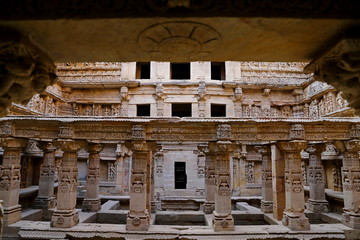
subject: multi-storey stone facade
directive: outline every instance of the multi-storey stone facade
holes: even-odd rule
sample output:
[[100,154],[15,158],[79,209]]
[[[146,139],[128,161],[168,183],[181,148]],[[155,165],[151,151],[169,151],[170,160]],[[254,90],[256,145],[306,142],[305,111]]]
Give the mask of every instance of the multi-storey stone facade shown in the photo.
[[[357,207],[359,199],[357,184],[359,161],[360,122],[339,91],[329,85],[315,80],[312,74],[302,73],[306,63],[252,62],[200,62],[182,63],[161,62],[121,63],[69,63],[57,65],[58,82],[33,98],[25,105],[14,104],[7,117],[0,119],[0,132],[3,155],[0,198],[4,201],[4,225],[10,226],[20,220],[19,191],[33,185],[38,185],[38,193],[32,207],[41,209],[42,219],[47,219],[53,228],[70,228],[83,223],[79,218],[85,212],[101,213],[105,199],[118,200],[128,215],[123,223],[127,231],[150,231],[154,223],[150,213],[175,210],[200,210],[212,215],[209,223],[214,231],[237,231],[238,220],[233,208],[246,201],[259,208],[276,222],[296,231],[308,230],[315,238],[321,235],[311,232],[312,213],[320,214],[330,211],[340,214],[337,208],[343,209],[341,222],[345,225],[358,230],[360,219]],[[335,194],[340,204],[329,206]],[[22,233],[25,237],[32,231],[26,229]],[[334,236],[342,233],[341,226]]]

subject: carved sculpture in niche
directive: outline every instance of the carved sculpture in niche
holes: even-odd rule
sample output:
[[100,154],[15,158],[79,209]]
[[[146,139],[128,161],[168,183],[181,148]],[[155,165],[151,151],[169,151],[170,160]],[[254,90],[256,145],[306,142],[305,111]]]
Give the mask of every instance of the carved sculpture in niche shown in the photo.
[[261,109],[262,114],[260,115],[263,117],[267,118],[271,117],[271,115],[270,106],[263,106]]
[[250,105],[245,105],[243,108],[243,117],[251,117],[251,112],[252,106]]
[[217,136],[218,140],[222,141],[223,140],[230,140],[231,138],[231,125],[225,124],[220,124],[219,126],[218,124],[217,131]]
[[108,181],[115,181],[116,179],[116,167],[114,163],[112,162],[108,162]]
[[93,115],[96,116],[100,116],[101,114],[101,105],[99,104],[93,104]]
[[[301,169],[303,177],[304,183],[306,185],[308,185],[307,172],[308,171],[307,168],[308,166],[305,160],[302,160],[301,163]],[[310,175],[309,176],[310,178]]]
[[165,58],[171,61],[172,56],[176,56],[178,61],[180,57],[187,60],[206,56],[216,49],[220,42],[221,38],[219,33],[209,26],[201,23],[186,21],[176,21],[172,22],[165,22],[151,26],[141,32],[138,38],[138,43],[141,48],[151,56],[157,58]]
[[14,132],[14,126],[12,122],[6,122],[0,125],[0,135],[4,136],[5,134],[5,136],[12,135]]
[[255,118],[260,117],[261,117],[261,111],[259,106],[253,106],[252,109],[252,117],[257,117]]
[[120,108],[119,104],[113,104],[112,106],[111,104],[112,116],[120,116]]
[[141,125],[133,125],[132,128],[132,138],[135,139],[144,139],[145,137],[145,133],[146,135],[144,127]]
[[157,106],[157,116],[163,116],[164,114],[164,99],[167,97],[164,94],[164,88],[161,82],[156,85],[155,93],[155,97]]
[[255,182],[254,164],[254,162],[252,161],[247,161],[245,165],[245,176],[246,184],[254,184]]
[[103,108],[103,116],[111,116],[111,107],[108,105],[104,105]]
[[72,114],[76,116],[79,116],[80,114],[80,110],[78,104],[74,103],[72,105]]
[[281,113],[282,117],[288,118],[292,116],[290,115],[292,115],[290,106],[283,106],[281,109]]
[[309,106],[309,117],[318,117],[319,115],[318,103],[317,99],[316,99],[312,101]]
[[303,108],[304,117],[309,117],[309,104],[306,103]]
[[77,191],[77,182],[78,184],[77,175],[77,169],[62,167],[62,170],[60,171],[59,180],[59,189],[62,193],[75,192]]
[[218,194],[221,196],[229,196],[231,195],[230,184],[230,175],[226,173],[220,173],[219,172],[217,181],[218,189]]
[[347,102],[343,97],[343,93],[342,92],[338,92],[336,96],[336,99],[337,109],[341,109],[346,107],[348,103]]
[[198,178],[201,178],[205,177],[205,155],[204,153],[200,151],[198,154],[197,163],[197,174]]
[[131,192],[134,193],[142,193],[144,190],[144,186],[145,182],[144,181],[145,177],[145,173],[141,172],[133,171],[131,178]]
[[160,177],[162,176],[163,170],[164,156],[163,151],[160,151],[156,152],[154,159],[156,167],[156,175]]

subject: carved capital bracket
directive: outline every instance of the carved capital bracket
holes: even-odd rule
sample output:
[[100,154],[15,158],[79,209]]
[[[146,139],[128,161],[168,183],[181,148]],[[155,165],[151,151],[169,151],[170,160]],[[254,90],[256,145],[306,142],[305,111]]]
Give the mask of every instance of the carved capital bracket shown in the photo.
[[307,143],[306,141],[298,140],[294,140],[292,141],[280,141],[276,143],[277,147],[282,151],[287,152],[299,152],[307,147]]
[[52,143],[54,142],[48,141],[38,141],[37,143],[37,147],[45,152],[55,152],[56,150],[56,148],[54,144]]
[[62,151],[67,152],[76,152],[83,148],[87,146],[87,142],[83,140],[72,140],[64,139],[60,139],[56,141],[55,142],[55,146],[56,146],[62,150]]
[[13,30],[0,28],[0,60],[1,58],[0,67],[0,116],[5,116],[11,106],[12,102],[23,104],[26,104],[36,92],[41,93],[45,90],[47,86],[54,84],[57,78],[55,73],[56,69],[55,65],[48,55],[32,43],[28,37]]
[[342,91],[345,98],[349,103],[349,106],[356,109],[356,114],[360,114],[360,38],[357,31],[356,36],[350,36],[341,40],[320,57],[314,60],[303,69],[307,72],[314,72],[314,75],[317,80],[323,81],[333,86],[338,90]]
[[134,151],[143,152],[156,151],[158,148],[158,146],[156,142],[144,141],[138,140],[140,141],[137,141],[125,142],[125,147],[130,150],[134,152]]
[[100,153],[103,149],[103,144],[97,143],[89,143],[87,149],[89,153],[93,153],[96,154]]
[[0,141],[0,146],[4,147],[2,148],[13,149],[20,149],[25,147],[28,141],[26,139],[18,138],[1,138]]

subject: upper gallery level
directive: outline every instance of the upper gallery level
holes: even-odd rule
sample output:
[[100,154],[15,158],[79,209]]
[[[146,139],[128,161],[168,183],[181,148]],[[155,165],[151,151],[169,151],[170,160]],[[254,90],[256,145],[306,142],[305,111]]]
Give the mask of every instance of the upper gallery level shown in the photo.
[[57,64],[58,83],[50,87],[42,94],[34,96],[26,106],[14,105],[11,112],[12,115],[85,116],[144,117],[185,117],[258,118],[304,118],[354,116],[353,110],[347,107],[347,102],[342,98],[342,93],[325,83],[315,81],[312,75],[303,73],[303,69],[306,63],[284,62],[192,62],[182,63],[160,62],[93,63],[63,63]]

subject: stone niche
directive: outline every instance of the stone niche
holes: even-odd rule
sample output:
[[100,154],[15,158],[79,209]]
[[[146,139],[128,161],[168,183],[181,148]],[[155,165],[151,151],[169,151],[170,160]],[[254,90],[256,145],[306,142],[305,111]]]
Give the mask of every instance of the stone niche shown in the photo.
[[[163,166],[157,165],[156,168],[157,168],[156,172],[161,172],[161,175],[157,174],[156,173],[155,184],[157,186],[155,195],[165,196],[182,196],[194,198],[195,197],[204,198],[204,171],[202,161],[198,159],[199,153],[197,149],[198,143],[187,143],[167,144],[163,143],[162,147],[164,155]],[[157,184],[158,181],[163,182],[162,187]]]

